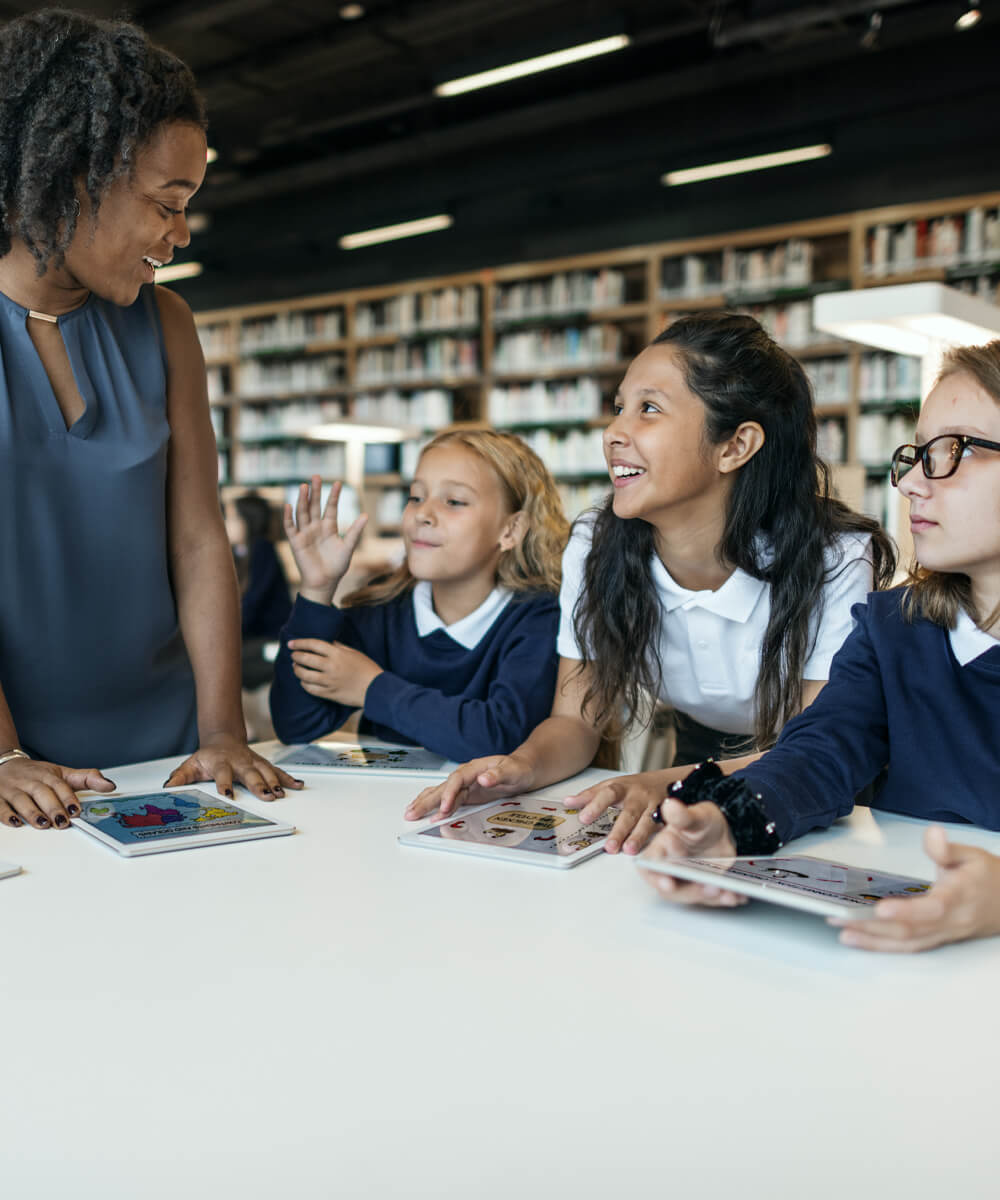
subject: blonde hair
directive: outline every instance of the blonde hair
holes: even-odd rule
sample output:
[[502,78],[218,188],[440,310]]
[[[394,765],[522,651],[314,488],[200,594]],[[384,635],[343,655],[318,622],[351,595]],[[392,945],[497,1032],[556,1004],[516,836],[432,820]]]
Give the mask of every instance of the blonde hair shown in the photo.
[[[522,512],[527,529],[517,545],[501,553],[496,572],[497,583],[515,592],[559,591],[561,570],[561,555],[568,539],[569,527],[554,480],[537,454],[521,439],[514,434],[487,429],[462,429],[443,430],[422,449],[421,457],[430,450],[449,445],[460,446],[475,454],[492,469],[500,484],[505,502],[511,514]],[[348,595],[342,603],[349,606],[384,603],[412,588],[416,582],[405,561],[395,571]]]
[[[963,573],[928,570],[915,561],[908,572],[903,599],[903,614],[911,622],[918,614],[944,628],[954,629],[960,610],[964,610],[982,629],[990,629],[1000,618],[1000,604],[983,620],[974,605],[969,577]],[[967,374],[1000,405],[1000,340],[994,340],[982,346],[955,347],[946,352],[934,386],[951,375]]]

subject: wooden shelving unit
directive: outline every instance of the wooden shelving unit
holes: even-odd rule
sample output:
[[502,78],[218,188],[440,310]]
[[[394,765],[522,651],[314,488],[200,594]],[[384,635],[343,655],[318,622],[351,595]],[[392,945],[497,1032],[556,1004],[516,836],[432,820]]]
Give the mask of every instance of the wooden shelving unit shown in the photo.
[[[940,279],[995,301],[1000,293],[1000,193],[988,193],[548,261],[512,264],[458,275],[200,313],[196,317],[205,352],[224,488],[265,487],[271,496],[315,471],[328,480],[349,475],[372,519],[368,538],[397,535],[407,475],[426,436],[454,422],[514,429],[538,450],[560,481],[570,514],[594,502],[607,488],[599,444],[618,382],[633,355],[680,313],[728,307],[752,313],[803,363],[813,383],[821,447],[848,502],[885,519],[887,460],[894,445],[909,438],[919,400],[919,371],[914,361],[819,336],[811,327],[811,299],[821,291]],[[310,430],[331,420],[343,425],[393,425],[412,434],[400,447],[372,446],[365,452],[358,444],[313,440]]]

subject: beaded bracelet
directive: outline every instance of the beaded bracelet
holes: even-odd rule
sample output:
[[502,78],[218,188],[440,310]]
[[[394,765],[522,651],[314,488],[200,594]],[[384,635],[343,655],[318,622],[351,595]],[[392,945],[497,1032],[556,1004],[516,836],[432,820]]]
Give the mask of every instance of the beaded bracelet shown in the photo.
[[[777,834],[775,823],[768,818],[761,795],[752,791],[744,779],[724,775],[714,759],[708,759],[693,770],[687,777],[672,784],[668,789],[668,798],[676,799],[689,806],[701,802],[715,803],[727,820],[738,856],[774,854],[783,844]],[[664,824],[661,811],[658,806],[653,815],[653,821]]]

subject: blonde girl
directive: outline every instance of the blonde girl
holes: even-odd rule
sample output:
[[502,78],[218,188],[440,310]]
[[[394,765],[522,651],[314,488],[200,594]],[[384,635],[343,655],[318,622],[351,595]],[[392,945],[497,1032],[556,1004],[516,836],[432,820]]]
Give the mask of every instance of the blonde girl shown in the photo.
[[392,741],[420,744],[453,760],[513,750],[550,711],[555,683],[560,557],[569,532],[555,484],[539,457],[515,435],[488,430],[449,430],[437,435],[421,452],[403,518],[404,564],[335,605],[332,598],[348,567],[365,522],[363,515],[341,536],[337,524],[338,484],[321,513],[319,477],[301,486],[296,509],[286,504],[285,529],[302,578],[300,592],[282,639],[270,698],[276,733],[285,741],[308,741],[340,727],[354,710],[362,709],[361,731]]

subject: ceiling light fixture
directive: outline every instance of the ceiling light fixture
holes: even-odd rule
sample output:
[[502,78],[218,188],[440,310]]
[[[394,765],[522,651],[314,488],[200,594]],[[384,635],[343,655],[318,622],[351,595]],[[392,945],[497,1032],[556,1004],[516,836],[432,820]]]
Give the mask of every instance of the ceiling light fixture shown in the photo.
[[216,161],[218,157],[218,153],[216,149],[210,146],[207,149],[207,163],[210,164]]
[[512,63],[508,65],[443,82],[434,88],[435,95],[443,97],[452,96],[478,89],[496,85],[514,79],[553,69],[625,48],[631,42],[627,35],[616,35]]
[[961,31],[967,30],[972,28],[979,23],[982,18],[982,9],[971,3],[966,5],[964,10],[955,21],[955,29]]
[[675,186],[797,163],[825,157],[833,153],[830,144],[816,144],[778,152],[753,156],[668,172],[661,177],[661,182],[666,186]]
[[190,261],[155,268],[155,278],[158,283],[165,283],[200,276],[204,269],[200,262]]
[[359,19],[365,15],[365,9],[363,5],[359,3],[345,3],[340,6],[338,10],[339,15],[343,20],[350,21]]
[[454,220],[448,213],[433,216],[345,235],[340,237],[338,245],[343,249],[349,250],[446,229],[452,226]]

